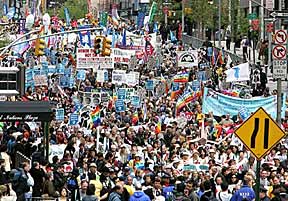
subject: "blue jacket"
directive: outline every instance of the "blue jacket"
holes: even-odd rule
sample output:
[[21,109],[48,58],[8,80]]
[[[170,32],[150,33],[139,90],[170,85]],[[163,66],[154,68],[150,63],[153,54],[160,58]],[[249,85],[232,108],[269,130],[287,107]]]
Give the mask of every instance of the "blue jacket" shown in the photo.
[[243,199],[247,199],[247,201],[251,201],[256,198],[254,190],[250,187],[246,185],[243,185],[240,189],[235,192],[231,199],[231,201],[242,201]]
[[163,189],[163,194],[165,198],[167,198],[173,194],[173,191],[175,187],[173,185],[169,185],[171,186],[165,187]]
[[151,201],[149,197],[144,192],[140,191],[136,191],[130,198],[129,201]]

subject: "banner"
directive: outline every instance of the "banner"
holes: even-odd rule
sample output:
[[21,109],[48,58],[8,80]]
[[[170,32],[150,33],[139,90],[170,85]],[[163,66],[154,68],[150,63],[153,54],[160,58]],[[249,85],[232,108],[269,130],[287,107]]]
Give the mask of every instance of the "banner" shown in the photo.
[[181,67],[190,67],[188,68],[198,66],[198,51],[196,50],[192,50],[190,51],[177,51],[177,56],[178,66]]
[[[245,106],[245,107],[249,114],[255,112],[258,108],[263,107],[267,113],[271,115],[272,118],[276,119],[277,113],[277,96],[263,97],[254,97],[250,99],[245,99],[224,95],[215,91],[211,89],[205,88],[203,98],[203,113],[207,114],[212,111],[214,115],[219,116],[230,114],[231,117],[239,114],[239,108]],[[286,108],[285,102],[286,98],[286,93],[282,99],[283,100],[282,107],[282,111],[281,116],[284,117]]]
[[140,74],[139,72],[131,72],[125,75],[126,79],[126,81],[125,79],[127,85],[130,86],[135,86],[139,84]]
[[56,117],[56,121],[63,121],[64,119],[64,113],[65,115],[64,110],[63,108],[58,108],[60,109],[56,109],[56,115],[55,115]]
[[226,70],[225,73],[227,75],[226,80],[226,82],[244,81],[250,80],[249,63],[245,63],[235,66],[230,69]]
[[113,62],[116,63],[129,64],[129,60],[132,58],[130,57],[136,54],[136,51],[134,50],[129,50],[116,48],[112,48],[112,54]]
[[99,69],[112,69],[113,67],[113,62],[112,57],[99,57],[94,53],[94,49],[92,48],[78,48],[76,53],[77,55],[77,69],[85,69],[90,68]]

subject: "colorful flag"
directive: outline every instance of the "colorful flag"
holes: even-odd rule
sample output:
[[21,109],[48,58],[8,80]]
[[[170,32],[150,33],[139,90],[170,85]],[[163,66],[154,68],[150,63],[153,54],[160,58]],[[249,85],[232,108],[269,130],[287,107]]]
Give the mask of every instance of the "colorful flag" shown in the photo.
[[161,132],[161,128],[162,124],[161,125],[161,120],[162,119],[158,118],[158,122],[155,128],[155,133],[158,134]]
[[195,99],[197,95],[195,92],[190,92],[189,91],[185,92],[182,96],[181,95],[178,99],[176,103],[176,110],[178,111],[184,107],[186,106],[186,104]]
[[94,126],[99,126],[97,125],[101,124],[100,112],[100,108],[98,105],[90,114],[91,121],[92,121]]
[[134,126],[138,124],[139,118],[138,113],[139,112],[135,111],[132,117],[132,125],[134,125]]
[[183,73],[176,74],[173,79],[173,81],[177,83],[188,82],[189,76],[188,72],[181,72]]

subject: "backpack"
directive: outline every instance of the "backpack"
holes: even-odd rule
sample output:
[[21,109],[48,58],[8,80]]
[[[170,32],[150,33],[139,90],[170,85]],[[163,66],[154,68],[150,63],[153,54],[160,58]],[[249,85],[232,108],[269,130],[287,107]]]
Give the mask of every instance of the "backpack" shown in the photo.
[[26,192],[29,187],[27,183],[27,179],[24,176],[21,169],[13,169],[11,172],[10,178],[11,178],[12,189],[16,192],[22,192],[22,191]]
[[69,178],[67,182],[67,187],[69,191],[73,191],[77,189],[78,187],[78,185],[76,179],[72,178]]

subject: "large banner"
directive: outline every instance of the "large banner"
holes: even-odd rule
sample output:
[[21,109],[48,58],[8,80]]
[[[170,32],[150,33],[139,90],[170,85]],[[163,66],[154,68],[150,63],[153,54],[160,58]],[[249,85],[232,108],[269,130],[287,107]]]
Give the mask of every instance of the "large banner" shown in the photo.
[[196,50],[193,50],[189,51],[177,51],[177,56],[178,66],[181,67],[189,67],[187,68],[198,66],[198,51]]
[[[204,89],[203,104],[203,113],[207,114],[212,111],[214,115],[219,116],[230,114],[230,116],[238,115],[239,111],[244,105],[250,115],[251,114],[256,111],[259,107],[263,107],[272,118],[276,119],[277,113],[277,98],[276,96],[264,97],[254,97],[250,99],[244,99],[221,94],[211,89],[206,88]],[[283,101],[282,106],[282,111],[281,116],[283,117],[285,116],[285,112],[286,106],[284,101]],[[284,96],[282,100],[287,100],[286,99],[286,94],[282,95]]]
[[128,64],[129,64],[129,60],[131,59],[131,56],[133,56],[137,53],[136,52],[135,50],[130,50],[115,48],[113,48],[112,51],[113,62],[115,63]]
[[77,51],[77,69],[85,69],[90,68],[99,69],[111,69],[113,68],[113,64],[112,57],[100,57],[95,54],[93,48],[78,48]]

